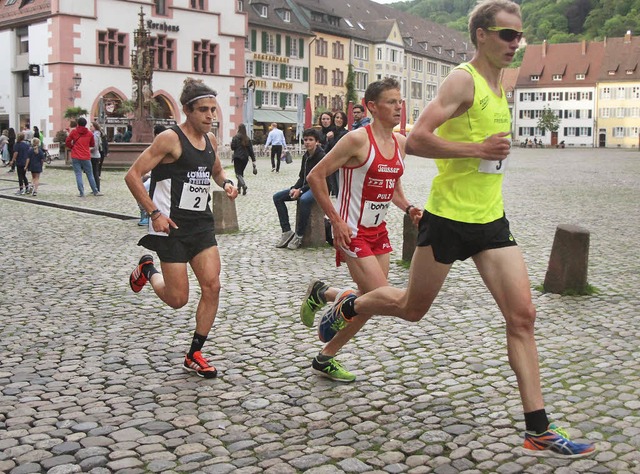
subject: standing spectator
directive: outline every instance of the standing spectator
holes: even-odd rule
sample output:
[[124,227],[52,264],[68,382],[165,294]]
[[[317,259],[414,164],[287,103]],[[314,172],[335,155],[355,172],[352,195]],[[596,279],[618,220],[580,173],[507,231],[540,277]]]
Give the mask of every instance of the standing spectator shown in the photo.
[[[349,132],[346,128],[348,121],[348,116],[342,111],[338,111],[333,116],[333,130],[331,139],[328,140],[324,148],[325,154],[328,154],[335,146],[341,138]],[[338,196],[338,179],[339,173],[337,170],[327,178],[328,188],[329,186],[329,192],[331,196]]]
[[26,167],[30,146],[24,139],[24,133],[18,133],[17,141],[15,145],[11,164],[13,169],[14,165],[17,170],[19,185],[19,191],[15,194],[19,195],[23,195],[27,193],[29,184],[26,174]]
[[101,173],[103,165],[105,159],[109,153],[109,141],[107,136],[107,132],[100,129],[101,135],[100,159],[99,163],[98,172],[98,176],[101,177]]
[[246,128],[244,124],[240,124],[238,128],[238,132],[233,138],[231,142],[231,149],[233,152],[232,160],[234,165],[234,169],[238,182],[238,191],[242,190],[242,194],[246,196],[247,188],[244,178],[244,173],[250,157],[252,159],[254,174],[257,174],[256,161],[252,143],[246,132]]
[[83,116],[77,119],[77,125],[68,136],[65,142],[66,147],[71,150],[72,165],[74,170],[77,185],[79,193],[78,197],[85,197],[82,175],[83,171],[86,175],[94,196],[102,196],[96,184],[91,164],[91,150],[95,145],[95,140],[94,136],[86,127],[87,121]]
[[132,137],[132,125],[128,124],[130,125],[127,125],[126,130],[123,136],[123,142],[125,142],[127,143],[131,141]]
[[31,129],[29,123],[26,123],[23,131],[24,135],[24,139],[27,144],[31,144],[31,140],[34,136],[34,132]]
[[25,167],[27,169],[31,172],[32,178],[32,196],[36,197],[39,185],[39,177],[43,170],[43,164],[45,157],[44,151],[41,147],[41,141],[37,138],[32,138],[32,147],[29,149],[27,161]]
[[275,122],[270,125],[270,130],[265,145],[265,149],[271,145],[271,155],[272,172],[276,172],[279,173],[280,163],[283,149],[286,145],[284,134],[277,126]]
[[319,120],[319,124],[321,128],[321,136],[320,143],[323,149],[326,153],[326,145],[334,136],[334,126],[333,122],[334,116],[331,112],[324,112],[320,114]]
[[9,142],[8,135],[8,131],[9,130],[5,129],[0,136],[0,154],[3,164],[3,166],[7,166],[11,159],[11,155],[9,153],[8,140]]
[[[298,181],[291,187],[275,193],[273,199],[278,215],[282,233],[276,247],[283,248],[296,249],[300,247],[305,229],[311,213],[312,206],[315,201],[311,188],[307,181],[307,176],[313,168],[325,155],[319,142],[321,133],[317,130],[312,128],[303,131],[303,140],[306,151],[302,158]],[[291,229],[286,203],[290,201],[298,201],[298,216],[295,233]]]
[[38,138],[41,144],[45,143],[44,142],[44,137],[42,132],[41,132],[37,126],[33,126],[33,138]]
[[364,116],[364,107],[360,104],[354,104],[353,109],[354,122],[352,125],[352,130],[355,130],[359,128],[363,127],[371,122],[371,118]]
[[[16,135],[15,131],[11,126],[8,130],[8,144],[7,142],[9,155],[11,160],[10,163],[13,163],[13,159],[12,161],[14,151],[14,147],[16,143]],[[13,172],[16,164],[12,164],[9,171],[7,172]]]
[[90,149],[92,171],[97,188],[99,192],[101,187],[100,182],[100,162],[101,158],[102,138],[102,133],[101,129],[99,125],[96,121],[93,121],[90,126],[90,129],[93,135],[94,139],[94,146]]

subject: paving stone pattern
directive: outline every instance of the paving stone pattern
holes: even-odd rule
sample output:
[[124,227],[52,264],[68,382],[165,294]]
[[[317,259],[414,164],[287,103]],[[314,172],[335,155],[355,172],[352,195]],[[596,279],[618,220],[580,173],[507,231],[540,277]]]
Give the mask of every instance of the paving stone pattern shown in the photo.
[[[268,159],[259,158],[259,175],[248,174],[249,195],[237,197],[240,232],[218,237],[223,261],[221,307],[205,350],[220,371],[219,379],[205,380],[180,369],[193,330],[198,291],[193,274],[189,304],[178,311],[164,306],[147,287],[137,296],[128,288],[127,277],[144,249],[135,245],[144,232],[136,224],[137,209],[123,182],[124,171],[103,172],[103,197],[77,198],[73,173],[58,162],[43,173],[39,197],[14,198],[17,177],[0,168],[0,209],[2,288],[0,295],[0,473],[96,473],[188,472],[219,473],[503,473],[640,473],[640,343],[638,233],[640,226],[640,153],[620,150],[513,150],[504,186],[507,214],[530,269],[533,298],[538,310],[537,335],[546,404],[554,422],[567,427],[574,438],[597,441],[598,454],[588,460],[542,459],[519,455],[524,425],[515,379],[507,361],[503,320],[471,262],[457,263],[430,313],[417,325],[386,317],[375,317],[338,357],[359,379],[347,386],[312,375],[309,362],[321,347],[315,332],[298,322],[298,306],[310,277],[320,277],[337,286],[352,285],[345,267],[335,268],[332,248],[290,250],[273,248],[280,233],[271,194],[296,182],[299,160],[271,174]],[[543,280],[557,224],[579,224],[591,232],[589,282],[601,291],[592,297],[563,297],[534,290]],[[423,205],[436,169],[432,161],[409,157],[403,186],[414,203]],[[390,274],[390,284],[404,286],[409,272],[400,263],[403,213],[396,209],[389,212],[390,235],[395,247]],[[132,216],[122,219],[35,205],[36,201]]]

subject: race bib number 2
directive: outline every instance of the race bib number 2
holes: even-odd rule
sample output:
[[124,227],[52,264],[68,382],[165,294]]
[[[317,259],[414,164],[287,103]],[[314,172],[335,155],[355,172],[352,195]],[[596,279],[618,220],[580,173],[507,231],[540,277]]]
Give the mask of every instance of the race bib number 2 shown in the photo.
[[180,201],[178,208],[193,211],[205,211],[207,205],[209,193],[210,185],[197,185],[186,183],[184,183]]
[[382,223],[390,206],[390,202],[379,202],[365,201],[362,213],[361,225],[365,227],[376,227]]

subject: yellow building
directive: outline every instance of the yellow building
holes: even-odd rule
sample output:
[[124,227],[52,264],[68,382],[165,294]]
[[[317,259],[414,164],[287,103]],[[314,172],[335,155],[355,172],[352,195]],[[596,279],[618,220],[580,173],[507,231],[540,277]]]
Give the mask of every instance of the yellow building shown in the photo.
[[319,111],[327,110],[331,111],[346,110],[346,88],[345,83],[347,79],[349,59],[348,55],[350,42],[348,38],[321,31],[314,31],[315,37],[310,44],[310,71],[309,94],[316,117]]
[[603,147],[637,148],[640,144],[640,38],[633,37],[629,31],[623,38],[611,38],[605,39],[605,55],[597,87],[597,114],[598,146]]

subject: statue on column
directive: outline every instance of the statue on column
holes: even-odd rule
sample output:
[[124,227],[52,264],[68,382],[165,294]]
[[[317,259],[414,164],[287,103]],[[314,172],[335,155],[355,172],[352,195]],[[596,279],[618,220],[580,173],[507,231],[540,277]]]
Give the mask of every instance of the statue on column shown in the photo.
[[132,142],[141,143],[150,143],[153,139],[153,126],[151,122],[151,104],[153,100],[152,81],[153,68],[151,51],[150,50],[150,32],[144,27],[144,17],[143,8],[140,6],[139,21],[138,29],[134,31],[134,49],[131,54],[131,71],[133,84],[132,89],[132,99],[136,105],[134,114]]

